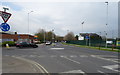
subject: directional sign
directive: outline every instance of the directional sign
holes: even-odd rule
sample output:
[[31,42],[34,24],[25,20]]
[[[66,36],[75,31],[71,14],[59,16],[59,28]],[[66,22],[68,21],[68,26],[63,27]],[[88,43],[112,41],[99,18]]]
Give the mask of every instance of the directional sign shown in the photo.
[[0,11],[1,16],[5,23],[7,22],[11,15],[11,13],[7,13],[7,12]]
[[2,23],[0,26],[0,29],[3,31],[9,31],[10,30],[10,26],[6,23]]
[[85,39],[90,39],[89,36],[86,36]]

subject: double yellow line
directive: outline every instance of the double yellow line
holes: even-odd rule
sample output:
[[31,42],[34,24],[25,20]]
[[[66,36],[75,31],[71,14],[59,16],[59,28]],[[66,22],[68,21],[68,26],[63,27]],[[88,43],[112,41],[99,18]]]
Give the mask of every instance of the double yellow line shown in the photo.
[[49,73],[43,66],[36,62],[31,60],[19,57],[13,56],[11,56],[20,60],[21,60],[25,61],[34,65],[43,73],[47,75],[51,75]]

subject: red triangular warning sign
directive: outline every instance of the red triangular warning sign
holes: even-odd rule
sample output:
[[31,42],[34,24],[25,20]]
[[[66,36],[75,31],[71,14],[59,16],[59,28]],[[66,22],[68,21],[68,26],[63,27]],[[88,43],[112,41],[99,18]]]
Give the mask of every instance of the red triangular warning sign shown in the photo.
[[11,16],[11,13],[4,12],[3,11],[1,16],[5,23],[6,23]]

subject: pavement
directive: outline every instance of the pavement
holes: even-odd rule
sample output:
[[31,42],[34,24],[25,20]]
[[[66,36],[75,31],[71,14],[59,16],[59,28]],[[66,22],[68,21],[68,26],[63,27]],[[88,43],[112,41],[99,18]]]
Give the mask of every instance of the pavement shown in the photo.
[[[16,48],[13,50],[11,50],[3,49],[2,54],[4,60],[4,55],[6,57],[13,57],[17,59],[23,60],[24,61],[33,63],[33,65],[37,65],[36,66],[41,72],[50,73],[80,73],[84,74],[91,73],[102,73],[104,75],[110,75],[107,73],[114,73],[114,75],[118,75],[119,70],[119,66],[118,66],[120,63],[118,58],[119,54],[118,52],[114,52],[98,50],[86,48],[77,47],[73,46],[63,45],[61,43],[57,43],[56,46],[47,45],[49,46],[41,45],[40,44],[38,48],[24,48],[22,49]],[[22,71],[19,71],[24,73],[25,72],[21,70],[23,69],[19,69]],[[20,65],[23,66],[25,66],[25,64]],[[5,67],[3,64],[3,70]],[[3,62],[4,63],[6,61],[3,61]],[[9,69],[10,68],[5,68],[7,69]],[[18,68],[17,65],[16,68]],[[12,60],[15,61],[17,60]],[[11,72],[10,70],[9,72]],[[29,70],[28,71],[29,73]]]
[[3,69],[2,67],[2,73],[41,73],[41,72],[38,68],[37,69],[35,65],[29,62],[25,61],[22,59],[14,57],[6,56],[1,57],[4,58],[2,60],[3,64],[2,62]]

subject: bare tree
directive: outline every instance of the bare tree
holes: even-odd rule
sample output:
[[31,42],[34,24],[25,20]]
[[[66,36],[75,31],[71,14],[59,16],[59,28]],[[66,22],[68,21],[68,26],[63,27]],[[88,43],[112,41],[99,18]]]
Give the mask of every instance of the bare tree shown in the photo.
[[66,36],[65,34],[64,40],[68,41],[73,40],[75,40],[75,37],[73,32],[69,32]]

